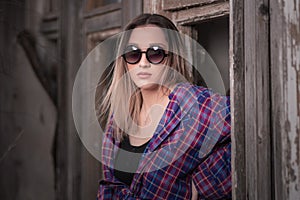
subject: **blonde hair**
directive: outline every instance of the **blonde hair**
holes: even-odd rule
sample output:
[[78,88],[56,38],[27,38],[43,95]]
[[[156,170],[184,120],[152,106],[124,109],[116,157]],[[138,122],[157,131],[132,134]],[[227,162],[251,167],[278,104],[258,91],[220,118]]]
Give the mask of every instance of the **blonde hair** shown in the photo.
[[102,96],[98,93],[103,91],[96,89],[96,106],[98,118],[102,126],[106,123],[107,119],[113,115],[113,119],[117,119],[117,126],[114,126],[114,136],[117,140],[121,140],[128,133],[133,134],[137,131],[136,127],[143,102],[143,99],[139,88],[134,83],[128,75],[124,75],[127,73],[127,65],[121,55],[122,55],[127,44],[132,31],[135,28],[149,24],[157,26],[163,29],[165,35],[169,46],[168,51],[169,49],[168,55],[164,64],[171,67],[174,70],[165,70],[161,78],[160,88],[162,86],[171,87],[180,82],[188,80],[188,81],[192,82],[191,72],[188,70],[187,63],[183,57],[183,44],[176,27],[169,19],[163,16],[155,14],[143,14],[132,20],[126,27],[125,31],[122,35],[118,43],[117,58],[113,64],[112,71],[109,72],[111,78],[108,82],[105,76],[101,81],[106,80],[106,88],[100,83],[102,90],[106,90],[106,94]]

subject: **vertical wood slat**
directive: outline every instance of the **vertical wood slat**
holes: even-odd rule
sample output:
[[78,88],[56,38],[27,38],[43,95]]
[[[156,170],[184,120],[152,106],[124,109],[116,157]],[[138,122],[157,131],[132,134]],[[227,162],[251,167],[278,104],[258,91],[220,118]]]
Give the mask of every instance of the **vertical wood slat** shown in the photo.
[[68,7],[69,11],[68,18],[69,18],[67,27],[69,31],[68,36],[68,43],[66,47],[67,55],[67,66],[68,70],[67,75],[68,85],[67,92],[68,120],[66,121],[68,128],[68,133],[69,150],[68,169],[71,173],[69,174],[68,181],[68,198],[74,200],[79,200],[81,196],[80,195],[82,191],[81,188],[81,166],[77,163],[81,162],[81,155],[82,144],[79,137],[78,137],[73,118],[72,107],[72,98],[73,86],[76,75],[82,61],[80,57],[82,48],[81,43],[82,37],[80,31],[82,27],[82,21],[79,14],[83,6],[83,2],[80,0],[68,0]]
[[244,1],[236,1],[232,0],[230,6],[230,51],[231,67],[230,67],[232,107],[232,140],[233,144],[232,151],[233,191],[233,199],[271,199],[271,153],[270,146],[271,142],[270,127],[270,99],[269,60],[269,19],[268,0]]
[[164,12],[162,7],[163,1],[164,0],[143,0],[143,13],[155,13],[159,14],[166,15],[166,12]]
[[271,156],[270,145],[271,141],[270,136],[270,104],[269,89],[270,85],[269,80],[269,23],[268,0],[257,0],[253,1],[245,1],[244,10],[245,52],[245,122],[246,168],[246,177],[247,183],[246,188],[248,199],[271,199]]
[[[271,148],[271,138],[270,117],[271,113],[270,84],[270,54],[269,47],[270,43],[269,38],[269,5],[268,0],[263,0],[261,1],[257,1],[257,5],[256,10],[258,13],[257,26],[259,30],[256,34],[257,49],[255,50],[256,54],[256,70],[257,74],[256,75],[257,79],[256,80],[257,96],[256,100],[257,118],[256,116],[257,123],[257,127],[256,131],[257,137],[257,143],[258,167],[257,165],[258,173],[258,185],[256,182],[258,193],[258,199],[263,199],[265,200],[272,199],[272,185],[272,177],[272,164],[271,159],[272,155]],[[251,163],[248,164],[251,166]]]
[[74,0],[64,0],[60,2],[60,16],[59,21],[60,27],[59,36],[59,50],[60,62],[58,70],[58,135],[56,141],[56,152],[58,169],[56,174],[57,178],[56,182],[57,186],[56,191],[56,200],[75,199],[73,200],[80,199],[80,164],[80,156],[81,144],[79,139],[77,136],[73,120],[71,104],[72,106],[72,94],[73,84],[77,70],[81,62],[80,57],[80,27],[79,12],[81,5],[81,0],[72,1]]
[[235,200],[246,199],[246,186],[245,157],[245,125],[244,127],[245,119],[244,112],[245,112],[244,75],[244,10],[243,12],[244,5],[244,1],[236,0],[231,0],[230,3],[230,36],[229,40],[230,74],[230,85],[231,107],[231,111],[232,149],[232,157],[231,161],[232,169],[232,198]]
[[[257,60],[255,51],[257,47],[256,39],[257,35],[256,32],[258,31],[256,24],[257,17],[256,13],[248,14],[255,10],[256,3],[251,1],[245,1],[245,5],[244,9],[245,15],[244,21],[245,27],[244,26],[245,36],[245,131],[246,161],[246,178],[247,182],[246,187],[247,198],[254,200],[258,200],[258,184],[257,186],[258,178],[258,147],[257,128],[258,130],[257,118],[258,112],[256,99],[258,95],[257,86]],[[247,43],[251,40],[252,44]]]
[[66,6],[65,1],[61,1],[60,6],[59,27],[58,47],[59,55],[60,60],[57,72],[58,78],[57,76],[58,86],[57,90],[58,92],[58,112],[57,116],[58,124],[58,133],[55,139],[55,152],[56,156],[55,164],[56,162],[55,177],[55,186],[56,184],[55,193],[55,200],[62,200],[67,199],[68,194],[66,188],[68,184],[68,171],[67,167],[68,163],[67,161],[68,153],[68,141],[66,133],[68,128],[65,126],[66,116],[67,111],[66,100],[66,68],[64,62],[66,58],[66,54],[65,50],[66,40],[67,36],[66,35],[67,14],[64,9]]
[[299,199],[300,193],[300,106],[300,29],[299,25],[300,17],[300,0],[291,1],[287,0],[275,0],[271,2],[271,57],[272,69],[271,73],[272,85],[272,122],[274,161],[274,188],[276,200],[284,199],[288,200]]
[[[284,119],[284,115],[281,111],[283,103],[283,99],[282,94],[283,90],[282,79],[282,73],[281,68],[283,64],[281,59],[278,58],[282,57],[281,54],[280,49],[283,46],[280,41],[278,41],[281,36],[282,38],[283,30],[282,25],[283,21],[282,17],[279,17],[280,13],[280,6],[278,2],[274,3],[270,3],[270,8],[272,11],[270,17],[270,23],[271,43],[270,47],[271,51],[271,57],[270,62],[273,67],[271,70],[271,78],[272,84],[271,88],[272,108],[272,126],[273,144],[272,148],[273,152],[273,162],[274,168],[273,173],[274,181],[273,185],[274,191],[274,199],[276,200],[287,199],[286,195],[283,188],[283,179],[284,175],[283,170],[283,163],[282,144],[281,133],[283,125],[282,119]],[[276,13],[275,15],[272,13]]]
[[247,192],[249,199],[271,199],[271,166],[270,135],[270,104],[269,89],[270,85],[269,80],[269,53],[268,6],[268,0],[258,0],[254,1],[245,1],[245,23],[245,105],[246,155]]
[[122,27],[124,28],[127,23],[132,19],[137,16],[137,15],[142,14],[143,8],[143,1],[129,0],[123,0],[122,3]]

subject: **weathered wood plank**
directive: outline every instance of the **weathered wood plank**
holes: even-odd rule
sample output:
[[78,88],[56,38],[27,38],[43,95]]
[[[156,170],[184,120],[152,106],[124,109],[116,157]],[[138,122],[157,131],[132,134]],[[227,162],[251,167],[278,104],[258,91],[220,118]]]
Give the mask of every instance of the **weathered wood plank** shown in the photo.
[[113,28],[120,27],[121,27],[122,23],[121,20],[122,14],[121,10],[116,10],[111,12],[110,12],[103,15],[93,17],[85,20],[85,31],[86,33],[97,32]]
[[80,175],[81,169],[79,164],[81,161],[81,143],[77,135],[73,120],[72,109],[72,96],[73,84],[77,70],[80,65],[81,38],[80,33],[82,21],[79,19],[79,15],[81,2],[80,0],[69,0],[60,2],[60,18],[59,41],[58,39],[60,61],[58,71],[58,134],[56,138],[56,161],[57,165],[56,172],[56,200],[75,199],[73,200],[80,199]]
[[58,31],[58,20],[54,18],[53,20],[47,20],[42,22],[41,27],[41,31],[45,34],[47,34],[55,32],[57,33]]
[[300,0],[291,1],[287,0],[276,0],[271,2],[271,47],[270,45],[272,69],[271,73],[272,83],[272,122],[274,161],[274,188],[276,200],[283,199],[291,200],[294,199],[299,199],[300,193],[300,139],[300,63],[300,33],[299,29],[300,13]]
[[[258,173],[257,182],[256,184],[258,188],[258,199],[263,199],[265,200],[272,199],[271,186],[271,180],[272,182],[271,174],[272,170],[271,157],[272,156],[271,149],[271,139],[270,116],[271,111],[270,108],[271,104],[270,93],[270,82],[269,41],[269,0],[256,0],[256,5],[255,10],[257,14],[256,25],[256,44],[257,42],[255,53],[256,51],[256,86],[257,92],[256,103],[257,117],[256,115],[257,125],[256,133],[257,135],[257,147],[258,163],[257,167]],[[253,15],[253,11],[248,15]],[[248,76],[246,73],[246,77]]]
[[85,54],[93,50],[99,43],[100,42],[108,38],[109,37],[114,35],[120,32],[122,30],[119,28],[112,28],[114,29],[109,29],[104,31],[92,33],[88,34],[86,38],[87,39],[87,43],[86,47],[87,51],[86,50]]
[[273,148],[273,164],[274,168],[273,172],[274,182],[273,180],[274,196],[274,200],[287,199],[287,194],[285,193],[283,179],[284,175],[283,156],[282,150],[283,148],[282,135],[281,131],[284,130],[284,121],[282,121],[285,117],[282,111],[282,107],[284,99],[282,95],[283,91],[283,79],[282,81],[283,72],[282,68],[284,64],[282,58],[282,50],[283,45],[281,39],[283,35],[283,18],[278,15],[282,12],[281,9],[282,5],[276,1],[270,4],[270,8],[272,11],[270,17],[270,32],[271,42],[270,46],[271,52],[271,58],[270,60],[272,68],[271,73],[271,78],[272,86],[271,84],[272,107],[272,122]]
[[58,13],[56,12],[50,12],[52,13],[47,13],[43,18],[43,20],[40,26],[40,30],[48,39],[53,40],[57,40],[59,35],[58,30],[59,32],[59,22]]
[[112,12],[118,10],[122,9],[122,4],[120,3],[112,3],[114,4],[109,4],[101,7],[95,8],[91,10],[83,10],[83,14],[84,18],[90,18],[96,16],[101,15]]
[[129,0],[123,0],[122,3],[122,19],[121,17],[122,23],[122,27],[124,28],[127,23],[132,19],[138,15],[142,14],[143,6],[143,1]]
[[191,8],[189,7],[203,6],[220,2],[229,1],[227,0],[190,0],[180,1],[168,0],[164,0],[163,3],[163,10],[173,11],[177,10]]
[[165,13],[162,8],[163,0],[143,0],[143,12],[146,13],[155,13],[160,14]]
[[249,199],[271,199],[271,166],[270,135],[270,125],[269,123],[270,107],[269,86],[270,88],[269,77],[269,40],[268,1],[262,0],[258,0],[254,1],[245,1],[245,23],[245,86],[245,105],[246,155],[247,192]]
[[244,1],[236,0],[231,0],[230,3],[230,35],[229,33],[230,40],[229,44],[230,70],[230,85],[231,107],[231,111],[232,149],[232,158],[231,162],[232,166],[232,198],[235,200],[246,199],[246,166],[245,164],[246,160],[245,153],[246,155],[245,146],[245,91],[244,89],[245,85],[244,54],[244,50],[245,46],[244,41]]
[[218,17],[229,15],[229,2],[220,2],[220,3],[205,5],[207,6],[194,7],[189,9],[181,10],[177,12],[176,13],[176,22],[180,25],[191,25],[195,23],[198,23],[202,21]]
[[61,1],[60,6],[60,22],[59,26],[58,53],[60,60],[59,64],[59,68],[57,72],[58,82],[58,89],[57,87],[58,95],[58,102],[57,107],[58,111],[57,116],[57,133],[55,136],[54,142],[55,166],[55,200],[63,200],[68,198],[68,194],[66,186],[68,185],[68,178],[69,174],[68,169],[68,147],[67,128],[66,124],[67,114],[67,102],[66,95],[67,87],[66,83],[67,77],[66,78],[67,71],[65,65],[65,61],[67,58],[67,54],[65,49],[67,42],[67,29],[66,29],[68,22],[68,11],[67,6],[65,1]]

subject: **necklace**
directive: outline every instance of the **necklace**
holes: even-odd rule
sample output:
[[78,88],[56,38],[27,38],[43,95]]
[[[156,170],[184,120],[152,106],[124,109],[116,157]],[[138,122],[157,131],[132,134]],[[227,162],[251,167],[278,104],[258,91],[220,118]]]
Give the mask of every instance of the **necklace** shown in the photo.
[[143,109],[141,113],[141,116],[140,120],[141,118],[140,122],[141,120],[140,126],[146,126],[152,121],[150,115],[151,112],[148,111],[148,113],[145,109],[143,112]]

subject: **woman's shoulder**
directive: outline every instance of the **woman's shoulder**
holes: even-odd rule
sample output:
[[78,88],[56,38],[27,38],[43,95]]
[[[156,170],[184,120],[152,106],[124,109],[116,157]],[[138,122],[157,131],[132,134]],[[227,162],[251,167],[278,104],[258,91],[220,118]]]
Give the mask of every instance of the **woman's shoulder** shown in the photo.
[[182,82],[175,85],[175,86],[173,90],[170,95],[171,98],[175,96],[175,97],[180,98],[198,98],[198,97],[203,95],[208,92],[209,92],[209,89],[206,88],[201,86],[195,85],[191,83],[187,82]]
[[207,99],[210,99],[210,103],[212,102],[224,105],[229,105],[230,100],[228,96],[225,96],[215,92],[213,90],[187,82],[183,82],[176,85],[174,89],[170,95],[170,99],[174,99],[178,102],[184,102],[188,103],[196,102],[200,103],[207,102]]
[[208,96],[229,97],[224,94],[219,94],[221,93],[216,92],[210,88],[202,87],[204,86],[195,85],[191,83],[187,82],[181,82],[176,85],[174,90],[176,94],[186,94],[190,93],[193,95]]

